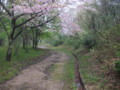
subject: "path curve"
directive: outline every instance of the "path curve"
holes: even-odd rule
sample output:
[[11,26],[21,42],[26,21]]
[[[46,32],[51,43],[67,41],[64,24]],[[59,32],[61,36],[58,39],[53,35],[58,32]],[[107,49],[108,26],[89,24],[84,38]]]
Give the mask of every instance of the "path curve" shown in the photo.
[[54,72],[50,73],[49,70],[50,67],[54,64],[64,64],[64,61],[67,60],[68,60],[68,56],[60,52],[52,51],[51,52],[52,54],[46,58],[41,62],[37,64],[31,66],[21,71],[21,73],[17,76],[13,78],[14,79],[8,81],[3,85],[1,86],[0,90],[63,90],[64,82],[62,80],[58,80],[53,78],[52,73],[53,73],[60,70],[59,74],[63,74],[64,72],[64,68],[62,67],[55,70]]

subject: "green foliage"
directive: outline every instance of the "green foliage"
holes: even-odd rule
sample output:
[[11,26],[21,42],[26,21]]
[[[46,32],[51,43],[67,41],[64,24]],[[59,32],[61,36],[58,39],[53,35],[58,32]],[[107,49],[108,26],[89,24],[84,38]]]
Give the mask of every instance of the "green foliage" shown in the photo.
[[6,33],[4,32],[0,32],[0,38],[6,38]]
[[28,65],[32,64],[38,61],[32,59],[30,58],[34,58],[40,56],[41,56],[47,52],[45,50],[41,50],[35,51],[37,50],[31,49],[29,47],[29,52],[27,53],[22,49],[20,49],[18,54],[16,57],[14,54],[15,51],[13,49],[12,61],[11,62],[7,62],[3,59],[5,59],[6,49],[6,47],[2,48],[4,47],[0,47],[0,83],[4,83],[3,82],[10,79],[18,73],[20,69],[21,69],[27,66]]
[[[97,74],[94,68],[93,60],[89,58],[92,57],[87,55],[82,55],[78,54],[79,62],[80,72],[83,80],[86,85],[89,84],[87,85],[91,84],[95,84],[96,87],[99,87],[101,83],[99,82],[98,84],[98,81],[103,80],[103,77]],[[74,59],[75,59],[71,54],[71,53],[75,53],[77,51],[73,49],[71,50],[70,51],[70,47],[62,46],[64,47],[58,47],[57,49],[61,50],[59,51],[63,51],[65,52],[69,55],[71,60],[68,60],[65,66],[65,75],[64,79],[67,83],[67,86],[72,88],[72,90],[76,90],[75,84],[74,83],[73,85],[75,76],[74,72],[75,68],[74,70]],[[68,44],[67,46],[69,46]],[[93,63],[93,67],[92,65]]]
[[65,74],[64,78],[63,78],[66,83],[65,82],[65,87],[67,87],[67,89],[64,90],[67,90],[69,88],[72,88],[72,90],[76,90],[76,85],[74,83],[75,74],[74,73],[74,61],[72,56],[70,54],[71,60],[66,61],[65,70]]
[[4,42],[4,39],[2,38],[0,38],[0,46],[3,46]]
[[120,61],[117,61],[115,64],[115,70],[117,74],[118,78],[120,75]]
[[87,49],[91,49],[96,46],[97,42],[93,35],[89,35],[85,36],[85,38],[83,40],[83,47],[84,45]]
[[[112,67],[113,70],[113,66],[115,62],[115,67],[116,68],[114,68],[116,72],[118,77],[120,76],[120,61],[117,61],[117,63],[115,59],[116,57],[119,58],[120,56],[120,52],[119,54],[120,46],[120,13],[118,13],[118,7],[120,7],[120,4],[116,3],[117,4],[110,4],[111,2],[111,0],[98,0],[101,4],[102,5],[97,5],[99,4],[95,3],[89,6],[91,7],[95,7],[96,11],[95,12],[91,10],[85,10],[80,12],[77,17],[78,23],[83,30],[87,33],[84,38],[83,40],[82,38],[83,46],[90,49],[92,48],[95,50],[91,50],[90,53],[90,54],[94,56],[92,56],[93,61],[95,64],[95,60],[99,61],[99,63],[102,62],[104,67],[107,66],[109,67],[105,68],[106,72],[109,68],[110,71]],[[108,78],[108,81],[101,80],[104,81],[102,82],[113,84],[113,82],[115,82],[113,78],[109,79],[111,78],[106,77],[105,79],[107,80]],[[88,80],[90,81],[92,80],[89,80],[91,78],[89,72],[87,72],[87,75],[83,75],[83,77],[87,78],[88,76]],[[104,71],[99,71],[104,75]],[[101,86],[107,85],[103,83],[102,84]],[[82,64],[82,62],[80,62],[82,66],[86,64]],[[113,85],[114,88],[118,85]],[[97,76],[97,79],[94,81],[96,82],[98,78]],[[86,72],[86,70],[81,73]],[[110,80],[112,82],[107,82]],[[102,69],[100,68],[102,70],[104,69],[102,67]],[[112,73],[113,74],[112,72],[110,75],[110,77]],[[82,71],[84,69],[83,67]],[[103,63],[106,62],[108,63]],[[119,84],[118,86],[120,86]],[[84,55],[83,56],[84,58]],[[80,58],[81,60],[81,57]],[[97,69],[97,66],[96,67]]]
[[47,39],[51,37],[52,37],[53,33],[52,33],[48,31],[44,31],[46,32],[42,32],[40,36],[42,39]]
[[73,49],[79,49],[80,47],[84,47],[88,49],[91,49],[97,45],[97,42],[95,36],[90,33],[81,33],[83,34],[79,34],[74,36],[62,36],[62,37],[57,39],[56,41],[55,39],[53,44],[54,46],[63,45],[61,44],[69,45],[73,47],[75,48]]
[[[5,26],[9,35],[11,32],[11,27],[10,22],[11,22],[9,18],[5,17],[3,17],[2,20],[2,22],[6,22],[5,23],[6,26]],[[4,30],[5,31],[4,28],[3,24],[0,22],[0,28],[2,28],[2,33],[3,31],[5,35],[6,35],[6,31],[5,33]]]
[[69,36],[65,38],[67,38],[66,41],[64,37],[64,40],[66,45],[71,45],[71,46],[75,48],[73,49],[78,49],[81,45],[81,37],[78,35],[74,35],[76,36],[70,37]]
[[118,51],[117,53],[116,51],[116,55],[119,59],[120,57],[120,51]]
[[92,65],[91,67],[92,61],[93,60],[89,60],[90,56],[79,55],[78,59],[79,58],[80,67],[80,71],[84,81],[87,83],[93,83],[95,84],[101,79],[103,78],[101,77],[100,76],[95,73],[97,72],[93,72]]
[[55,42],[54,40],[53,46],[58,46],[63,44],[64,42],[61,40],[56,40]]
[[6,36],[5,32],[0,32],[0,46],[3,46],[4,44],[4,43]]

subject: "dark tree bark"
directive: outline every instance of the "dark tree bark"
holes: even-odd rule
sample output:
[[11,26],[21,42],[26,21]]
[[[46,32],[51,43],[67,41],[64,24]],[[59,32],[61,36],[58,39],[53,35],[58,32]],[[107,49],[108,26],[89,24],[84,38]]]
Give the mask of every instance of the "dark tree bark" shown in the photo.
[[11,61],[12,54],[13,44],[11,40],[8,45],[8,47],[6,55],[6,61]]
[[38,36],[39,38],[38,33],[36,30],[35,35],[35,49],[37,49],[38,43]]
[[23,38],[23,48],[25,51],[25,42]]
[[35,49],[35,40],[33,38],[32,45],[33,49]]
[[32,30],[32,37],[33,49],[37,49],[39,40],[40,34],[40,33],[39,29],[35,29],[37,30]]
[[28,31],[24,31],[22,35],[21,34],[22,38],[22,44],[24,51],[25,49],[27,53],[28,51],[28,47],[29,41],[29,37],[28,33],[30,33]]

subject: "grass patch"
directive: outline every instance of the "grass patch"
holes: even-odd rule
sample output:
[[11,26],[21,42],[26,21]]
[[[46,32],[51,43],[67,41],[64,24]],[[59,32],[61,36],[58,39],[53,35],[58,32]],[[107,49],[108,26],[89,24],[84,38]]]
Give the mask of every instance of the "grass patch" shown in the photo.
[[[92,60],[90,60],[91,56],[83,55],[78,54],[79,62],[80,72],[82,77],[85,84],[86,85],[93,85],[93,84],[98,87],[101,86],[100,80],[103,80],[103,76],[102,75],[98,75],[94,70],[93,66],[94,64]],[[69,47],[65,46],[61,45],[63,46],[56,47],[55,49],[57,49],[57,50],[65,52],[65,53],[69,55],[67,56],[70,56],[70,60],[68,61],[67,62],[65,66],[65,77],[64,79],[68,85],[67,86],[73,90],[75,89],[76,90],[76,88],[74,82],[75,77],[74,74],[74,61],[75,57],[74,59],[72,55],[71,54],[71,53],[75,53],[81,50],[82,49],[76,50],[75,51],[72,47],[68,46]]]
[[62,46],[54,47],[50,46],[50,48],[52,48],[54,50],[63,52],[67,54],[70,58],[70,59],[65,61],[64,68],[64,73],[63,78],[62,78],[65,83],[64,82],[64,86],[63,90],[76,90],[76,87],[74,82],[75,76],[74,66],[74,62],[72,54],[71,55],[72,47],[71,46],[61,45]]
[[41,50],[37,50],[37,51],[33,49],[29,48],[29,49],[28,53],[24,52],[26,51],[22,49],[19,49],[18,55],[15,56],[14,53],[14,49],[13,51],[12,58],[11,62],[7,62],[5,61],[6,49],[5,47],[0,47],[0,83],[6,82],[5,81],[10,79],[16,75],[17,75],[20,70],[27,66],[36,62],[34,58],[39,57],[45,54],[46,52],[46,50],[42,50],[41,48]]
[[98,76],[96,72],[94,72],[94,70],[92,68],[92,62],[89,60],[90,56],[81,56],[80,54],[79,59],[79,63],[81,76],[82,76],[85,83],[90,84],[96,84],[100,79],[101,81],[101,77]]
[[68,89],[72,90],[76,90],[76,87],[74,82],[75,76],[74,66],[74,62],[73,59],[71,59],[67,61],[66,62],[64,69],[65,68],[64,78],[62,79],[66,82],[64,88],[65,86],[64,90],[68,90]]

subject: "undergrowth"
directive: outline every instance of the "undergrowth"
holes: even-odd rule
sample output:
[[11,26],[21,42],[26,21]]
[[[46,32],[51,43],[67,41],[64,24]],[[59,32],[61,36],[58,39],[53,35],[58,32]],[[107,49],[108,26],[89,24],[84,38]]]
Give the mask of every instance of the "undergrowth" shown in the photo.
[[5,61],[6,48],[4,47],[0,47],[0,83],[6,82],[5,81],[10,79],[19,73],[19,71],[28,65],[33,64],[31,63],[37,62],[33,59],[35,58],[39,56],[39,57],[45,54],[46,52],[47,51],[40,49],[42,50],[37,50],[37,51],[33,49],[29,48],[29,50],[27,54],[26,51],[21,48],[16,56],[14,54],[14,49],[13,51],[12,58],[11,62],[9,62]]

